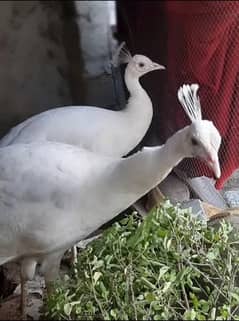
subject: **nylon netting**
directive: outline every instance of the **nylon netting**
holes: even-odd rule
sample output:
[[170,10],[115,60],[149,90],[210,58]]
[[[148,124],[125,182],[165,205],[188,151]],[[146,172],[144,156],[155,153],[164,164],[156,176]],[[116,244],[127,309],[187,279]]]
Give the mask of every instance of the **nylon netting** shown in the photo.
[[[149,75],[143,81],[153,101],[155,118],[147,137],[145,138],[144,143],[150,142],[151,138],[156,136],[159,141],[163,142],[176,131],[189,123],[177,100],[177,90],[184,83],[198,82],[200,86],[199,92],[202,108],[203,118],[212,120],[221,133],[222,139],[222,145],[219,153],[222,172],[222,176],[216,183],[216,187],[220,189],[233,172],[239,167],[239,50],[239,2],[235,1],[167,1],[163,2],[145,1],[128,4],[120,1],[118,5],[119,10],[119,30],[133,52],[143,53],[155,60],[166,65],[166,73],[159,76]],[[212,176],[210,170],[200,162],[193,159],[186,159],[179,165],[190,177],[201,176]]]

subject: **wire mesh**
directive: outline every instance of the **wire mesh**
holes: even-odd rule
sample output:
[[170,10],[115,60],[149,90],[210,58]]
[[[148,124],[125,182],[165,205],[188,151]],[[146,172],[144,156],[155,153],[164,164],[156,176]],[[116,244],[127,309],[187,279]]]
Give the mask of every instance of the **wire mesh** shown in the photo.
[[[239,3],[232,1],[183,2],[180,4],[174,1],[167,3],[166,10],[168,25],[168,45],[167,49],[168,63],[169,68],[168,73],[168,85],[171,90],[174,90],[185,82],[196,82],[200,84],[200,89],[199,93],[201,101],[204,118],[212,120],[219,130],[222,136],[222,145],[220,151],[220,159],[222,170],[222,177],[216,184],[218,188],[222,187],[225,181],[239,165],[239,118],[237,110],[239,106],[238,84],[239,58]],[[205,166],[195,160],[189,159],[182,162],[180,167],[186,171],[189,176],[209,175],[211,174]]]
[[[219,130],[222,137],[222,143],[219,154],[222,172],[222,176],[216,183],[216,187],[220,189],[226,181],[239,166],[239,74],[239,1],[166,1],[160,2],[142,1],[127,5],[124,1],[119,1],[127,26],[130,30],[128,40],[126,27],[119,26],[119,31],[123,30],[125,39],[134,51],[145,53],[157,61],[166,65],[166,75],[154,77],[150,75],[147,79],[143,79],[144,87],[148,90],[154,105],[154,121],[148,134],[143,144],[150,144],[152,136],[157,136],[157,142],[163,142],[176,131],[190,123],[177,100],[177,90],[184,83],[191,83],[195,82],[200,85],[199,94],[202,107],[203,118],[212,120]],[[192,159],[187,159],[180,163],[179,168],[186,172],[189,177],[202,176],[212,176],[212,172],[199,161]]]

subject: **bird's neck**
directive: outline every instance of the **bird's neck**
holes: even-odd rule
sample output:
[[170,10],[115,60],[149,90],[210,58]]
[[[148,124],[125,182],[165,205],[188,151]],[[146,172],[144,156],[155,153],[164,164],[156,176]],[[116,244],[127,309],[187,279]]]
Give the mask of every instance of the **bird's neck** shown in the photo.
[[[135,137],[136,135],[139,137],[138,142],[143,138],[151,123],[153,115],[153,109],[151,100],[147,93],[140,84],[138,76],[132,74],[132,72],[126,69],[125,74],[125,83],[127,88],[129,92],[129,98],[126,106],[121,112],[124,121],[128,123],[132,129],[131,138]],[[133,145],[132,148],[136,146],[136,144]]]
[[188,127],[186,127],[179,131],[167,140],[167,141],[164,145],[157,147],[147,148],[121,161],[120,167],[118,171],[119,175],[118,179],[124,184],[123,189],[131,194],[134,190],[138,195],[134,201],[135,201],[160,183],[165,178],[166,178],[173,168],[185,157],[190,157],[186,150],[185,152],[184,143],[185,137]]
[[125,83],[130,95],[129,100],[136,98],[136,99],[140,99],[145,103],[149,103],[151,106],[151,100],[148,95],[146,91],[144,90],[139,81],[139,77],[138,76],[133,74],[130,70],[126,68],[125,75]]
[[139,81],[139,77],[138,76],[133,74],[130,70],[126,68],[125,72],[125,76],[124,77],[126,86],[131,96],[137,96],[141,94],[147,94],[143,88],[142,87]]

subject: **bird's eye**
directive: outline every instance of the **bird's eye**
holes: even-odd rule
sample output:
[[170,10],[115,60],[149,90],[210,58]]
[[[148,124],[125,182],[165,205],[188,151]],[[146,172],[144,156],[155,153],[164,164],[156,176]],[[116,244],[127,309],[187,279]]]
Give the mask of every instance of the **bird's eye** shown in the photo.
[[146,65],[142,62],[141,62],[138,64],[140,68],[142,68]]
[[198,142],[195,138],[191,138],[191,141],[192,145],[196,146],[200,144]]

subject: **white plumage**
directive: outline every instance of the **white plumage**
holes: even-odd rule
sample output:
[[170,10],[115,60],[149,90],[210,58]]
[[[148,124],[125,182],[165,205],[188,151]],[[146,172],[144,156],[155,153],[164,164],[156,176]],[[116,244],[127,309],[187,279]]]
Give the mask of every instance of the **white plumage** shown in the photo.
[[30,279],[34,276],[36,264],[41,263],[41,271],[44,275],[47,282],[53,281],[57,274],[61,258],[67,249],[124,210],[161,182],[184,157],[199,157],[207,163],[209,155],[212,162],[207,164],[215,171],[215,176],[220,176],[220,168],[218,160],[218,152],[221,142],[221,136],[211,121],[196,119],[192,124],[177,132],[163,146],[150,148],[146,148],[130,157],[118,159],[97,154],[71,145],[54,142],[41,142],[11,145],[0,149],[0,264],[16,259],[21,260],[22,268],[22,280]]

